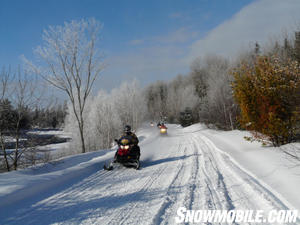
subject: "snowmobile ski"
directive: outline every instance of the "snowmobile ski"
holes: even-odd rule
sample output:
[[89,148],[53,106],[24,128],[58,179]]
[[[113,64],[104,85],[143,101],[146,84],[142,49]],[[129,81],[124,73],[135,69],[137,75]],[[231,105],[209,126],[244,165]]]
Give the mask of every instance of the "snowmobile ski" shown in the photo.
[[114,169],[113,162],[110,162],[109,165],[105,164],[104,163],[103,169],[109,171]]
[[113,166],[108,166],[104,165],[103,168],[105,170],[110,171],[114,169]]
[[137,160],[133,162],[122,163],[116,162],[112,162],[107,165],[108,164],[104,164],[103,169],[108,171],[115,170],[113,169],[123,167],[132,168],[138,170],[140,169],[140,164],[139,160]]

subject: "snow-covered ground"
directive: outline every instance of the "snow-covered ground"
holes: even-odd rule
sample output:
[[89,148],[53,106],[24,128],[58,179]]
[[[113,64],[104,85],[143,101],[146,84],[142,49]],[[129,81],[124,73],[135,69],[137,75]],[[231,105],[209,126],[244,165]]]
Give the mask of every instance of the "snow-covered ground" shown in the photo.
[[160,136],[156,127],[145,126],[138,131],[141,149],[141,170],[121,168],[111,171],[102,170],[104,163],[113,157],[115,150],[103,150],[96,152],[73,156],[45,165],[24,170],[0,174],[0,224],[171,224],[175,224],[175,219],[178,208],[183,206],[187,209],[203,210],[224,209],[228,210],[237,209],[263,210],[266,212],[270,210],[296,209],[300,210],[300,198],[297,190],[300,186],[300,166],[285,154],[274,148],[261,147],[260,144],[247,142],[243,138],[248,133],[237,131],[223,132],[206,129],[203,125],[198,124],[184,129],[177,125],[169,125],[167,137]]
[[[39,138],[43,140],[43,145],[41,146],[34,146],[36,147],[36,151],[41,155],[41,158],[46,157],[42,154],[46,153],[50,160],[51,159],[55,159],[63,157],[61,156],[71,155],[70,151],[68,151],[69,149],[69,144],[68,140],[71,140],[71,134],[68,133],[62,130],[54,129],[35,129],[37,130],[33,130],[26,132],[26,135],[33,135],[37,138]],[[65,142],[53,144],[46,144],[45,146],[45,141],[46,140],[42,139],[46,137],[55,137],[63,139],[65,139],[60,141],[65,141]],[[13,144],[17,141],[13,138],[9,136],[5,136],[4,139],[5,142],[9,142]],[[14,146],[13,148],[7,149],[6,148],[6,153],[14,153],[15,149]],[[19,140],[20,142],[25,141],[25,142],[29,139],[25,138],[20,138]],[[46,143],[50,143],[48,139]],[[1,155],[0,153],[0,157],[1,159]]]
[[64,132],[66,131],[55,129],[57,130],[52,129],[54,130],[49,129],[51,130],[34,130],[27,132],[27,134],[42,135],[54,135],[61,138],[70,138],[71,136],[71,134]]
[[[52,159],[56,159],[62,156],[68,155],[70,154],[68,151],[70,144],[69,142],[62,142],[64,143],[52,144],[41,146],[38,147],[39,151],[47,151]],[[71,134],[66,132],[63,130],[38,130],[34,131],[31,131],[27,133],[41,136],[46,135],[52,135],[61,138],[70,139],[71,141]]]
[[[5,143],[10,142],[16,142],[16,139],[12,137],[8,136],[4,136],[4,141]],[[19,138],[19,141],[25,141],[28,139],[24,138]]]
[[69,155],[71,155],[68,152],[69,144],[71,143],[67,142],[63,142],[65,143],[53,144],[51,144],[43,146],[39,146],[38,148],[40,152],[48,152],[50,155],[51,159],[56,159],[62,156]]
[[261,143],[255,142],[252,143],[244,140],[245,136],[250,136],[249,132],[241,131],[237,131],[223,132],[206,129],[201,133],[212,141],[218,149],[227,153],[244,168],[251,172],[252,176],[259,180],[262,183],[266,184],[270,190],[272,189],[274,193],[277,192],[277,196],[284,196],[292,206],[300,210],[300,161],[283,152],[285,151],[294,155],[300,157],[300,143],[295,143],[283,146],[279,148],[269,147],[262,147]]

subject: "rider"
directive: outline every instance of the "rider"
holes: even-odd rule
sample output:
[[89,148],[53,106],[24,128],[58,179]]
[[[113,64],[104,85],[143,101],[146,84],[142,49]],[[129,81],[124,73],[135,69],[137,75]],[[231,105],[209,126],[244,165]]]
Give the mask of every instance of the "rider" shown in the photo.
[[139,160],[140,156],[140,149],[138,145],[139,141],[136,135],[131,131],[131,127],[130,125],[126,125],[124,128],[122,136],[121,135],[120,139],[123,137],[129,137],[131,144],[133,145],[130,151],[135,155],[136,155]]
[[167,128],[166,125],[162,122],[160,126],[160,128],[165,128],[166,129]]
[[126,136],[130,136],[131,138],[131,140],[132,144],[137,146],[139,142],[139,141],[136,135],[131,131],[131,127],[130,125],[126,125],[124,128],[124,132],[122,136],[122,137]]

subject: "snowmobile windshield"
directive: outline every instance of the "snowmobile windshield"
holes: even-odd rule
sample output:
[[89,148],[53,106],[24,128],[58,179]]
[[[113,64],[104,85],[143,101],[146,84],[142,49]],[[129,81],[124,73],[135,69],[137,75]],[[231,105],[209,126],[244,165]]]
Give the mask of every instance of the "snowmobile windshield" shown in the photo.
[[132,136],[128,135],[126,136],[124,136],[120,138],[119,143],[121,145],[131,145],[132,143]]

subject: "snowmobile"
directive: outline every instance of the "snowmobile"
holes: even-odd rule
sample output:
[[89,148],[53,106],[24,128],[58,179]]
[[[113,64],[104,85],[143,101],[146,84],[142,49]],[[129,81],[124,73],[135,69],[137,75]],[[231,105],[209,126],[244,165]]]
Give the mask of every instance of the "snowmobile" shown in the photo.
[[159,126],[161,136],[162,135],[166,135],[167,133],[167,127],[163,124]]
[[114,159],[108,166],[104,164],[104,169],[107,170],[112,170],[114,169],[114,165],[119,164],[124,165],[122,166],[138,169],[140,168],[140,163],[139,159],[140,155],[139,154],[135,149],[139,147],[132,144],[131,145],[130,137],[125,136],[118,140],[116,138],[115,140],[118,145],[118,149],[114,157]]

